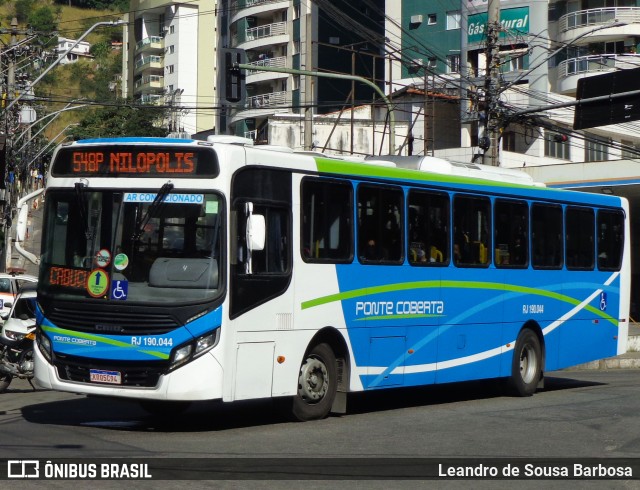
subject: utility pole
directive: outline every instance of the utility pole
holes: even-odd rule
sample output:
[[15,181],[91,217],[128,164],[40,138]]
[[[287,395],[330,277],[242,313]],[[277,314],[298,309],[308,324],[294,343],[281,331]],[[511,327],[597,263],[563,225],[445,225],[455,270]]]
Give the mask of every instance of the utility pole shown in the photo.
[[488,137],[489,165],[494,166],[499,166],[499,139],[500,125],[498,107],[498,95],[500,58],[499,53],[500,11],[500,0],[488,0],[488,7],[487,35],[486,58],[485,87],[485,138]]
[[[313,106],[314,98],[315,85],[312,78],[304,78],[304,135],[303,146],[306,151],[313,150],[313,118],[314,110]],[[313,66],[313,60],[312,13],[307,13],[305,20],[305,54],[306,66],[311,70]]]

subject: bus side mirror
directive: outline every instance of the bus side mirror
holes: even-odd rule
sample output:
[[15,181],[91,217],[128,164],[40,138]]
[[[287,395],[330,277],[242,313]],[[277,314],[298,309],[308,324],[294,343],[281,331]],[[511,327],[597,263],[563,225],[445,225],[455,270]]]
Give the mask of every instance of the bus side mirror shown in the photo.
[[29,207],[30,206],[24,205],[19,209],[18,215],[18,219],[16,229],[16,241],[23,242],[25,238],[27,226]]
[[254,251],[260,251],[264,250],[266,233],[265,219],[263,215],[252,214],[247,218],[246,231],[246,241],[249,254]]

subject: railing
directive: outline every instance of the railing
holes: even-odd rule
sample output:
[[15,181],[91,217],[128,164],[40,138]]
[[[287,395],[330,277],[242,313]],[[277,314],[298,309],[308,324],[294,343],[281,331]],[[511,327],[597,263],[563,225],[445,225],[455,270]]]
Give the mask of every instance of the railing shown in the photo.
[[280,22],[278,23],[273,23],[247,29],[246,32],[246,41],[249,41],[268,37],[286,34],[286,22]]
[[162,37],[158,36],[150,36],[144,39],[143,39],[137,43],[136,44],[136,49],[139,50],[144,48],[153,44],[159,44],[161,48],[163,44],[164,39]]
[[159,56],[146,56],[148,57],[143,57],[135,62],[135,68],[138,69],[146,64],[157,63],[161,64],[163,60],[163,58]]
[[146,94],[142,94],[140,98],[139,97],[139,102],[143,104],[158,104],[163,101],[164,97],[163,95]]
[[233,0],[230,5],[231,12],[235,12],[239,10],[244,8],[248,8],[264,4],[280,2],[284,0],[243,0],[245,1],[239,0]]
[[139,88],[143,86],[143,85],[156,83],[158,84],[162,84],[164,76],[154,75],[143,76],[140,80],[137,80],[134,84],[134,88]]
[[288,104],[286,91],[282,91],[280,92],[276,92],[254,96],[247,98],[247,109],[254,109],[269,108],[273,107],[286,105]]
[[628,24],[640,22],[640,8],[636,7],[613,7],[609,8],[603,8],[583,10],[569,13],[562,16],[559,20],[559,32],[565,32],[572,29],[583,27],[599,25],[614,21]]
[[251,130],[253,131],[248,131],[244,132],[244,137],[247,138],[251,139],[255,141],[257,136],[257,130]]
[[560,78],[585,73],[590,73],[611,71],[617,69],[621,69],[636,68],[640,67],[640,56],[635,54],[604,54],[600,55],[593,55],[574,58],[563,61],[558,66],[558,77]]
[[[258,67],[262,66],[275,67],[282,68],[286,66],[286,56],[281,56],[283,57],[279,57],[264,59],[249,63],[247,64]],[[261,73],[265,73],[258,70],[248,70],[247,75],[251,75]]]

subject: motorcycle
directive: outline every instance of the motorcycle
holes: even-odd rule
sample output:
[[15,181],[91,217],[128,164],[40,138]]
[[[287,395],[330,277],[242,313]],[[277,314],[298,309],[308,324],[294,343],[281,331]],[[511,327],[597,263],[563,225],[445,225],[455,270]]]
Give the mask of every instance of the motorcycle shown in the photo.
[[35,308],[36,294],[35,290],[23,290],[18,295],[7,318],[2,326],[0,337],[0,393],[4,393],[14,378],[27,379],[31,386],[35,390],[32,380],[34,373],[34,346],[36,325],[35,314]]

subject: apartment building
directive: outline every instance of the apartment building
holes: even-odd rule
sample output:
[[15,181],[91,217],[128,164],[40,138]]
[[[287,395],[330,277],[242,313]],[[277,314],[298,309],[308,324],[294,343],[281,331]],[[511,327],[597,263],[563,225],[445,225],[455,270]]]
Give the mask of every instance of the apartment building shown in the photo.
[[171,106],[170,115],[167,124],[172,134],[189,135],[214,129],[218,110],[216,87],[217,10],[216,3],[209,0],[197,0],[184,3],[165,0],[131,0],[124,37],[125,45],[123,51],[123,97],[130,97],[136,102]]
[[[636,0],[581,0],[539,1],[501,0],[500,5],[500,100],[502,105],[513,110],[563,104],[574,100],[579,79],[613,71],[640,66],[637,50],[640,42],[640,2]],[[431,73],[434,86],[458,85],[461,96],[461,118],[462,129],[459,147],[440,150],[439,156],[469,162],[483,152],[478,147],[483,125],[483,100],[485,91],[487,0],[426,2],[404,0],[400,2],[387,1],[387,15],[398,23],[387,21],[390,37],[400,39],[401,49],[405,56],[403,64],[397,63],[394,72],[401,75],[393,81],[398,85],[423,84],[424,71]],[[597,127],[576,134],[572,130],[574,110],[571,106],[539,112],[540,124],[514,117],[502,134],[500,160],[501,166],[516,167],[638,158],[637,150],[640,146],[640,126],[636,123]]]

